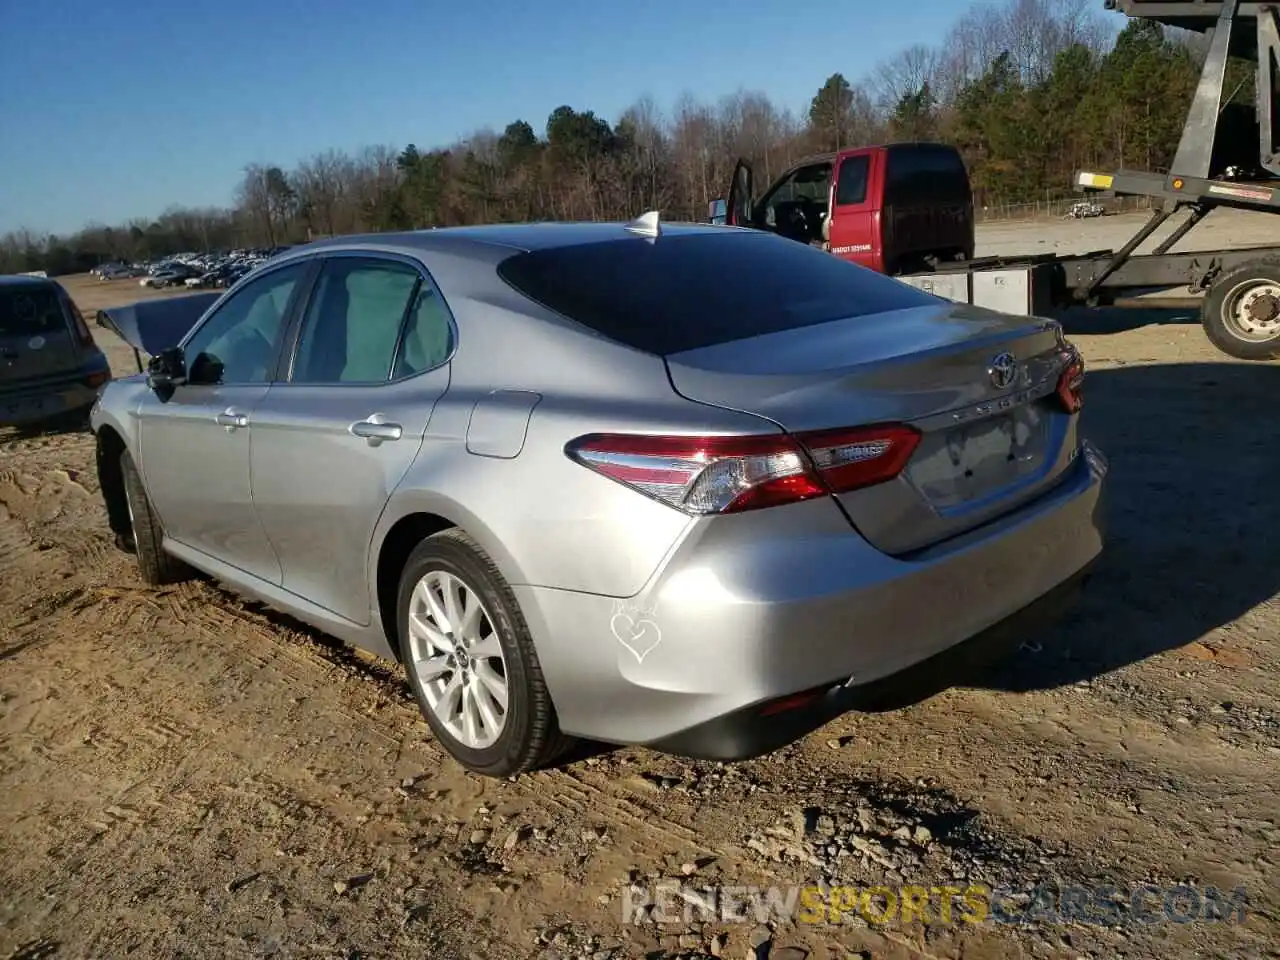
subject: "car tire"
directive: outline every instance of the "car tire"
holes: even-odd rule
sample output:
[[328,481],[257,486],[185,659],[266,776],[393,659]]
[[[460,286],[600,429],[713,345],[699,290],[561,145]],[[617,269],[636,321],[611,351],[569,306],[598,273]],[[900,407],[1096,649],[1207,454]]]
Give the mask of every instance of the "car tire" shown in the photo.
[[[513,591],[482,547],[456,527],[428,537],[415,548],[402,570],[397,599],[399,651],[411,689],[425,719],[442,746],[465,768],[486,776],[507,777],[546,765],[570,747],[574,740],[561,734],[532,638]],[[468,612],[478,600],[479,612],[453,623],[433,614],[420,590],[430,591],[440,613],[446,612],[445,591],[457,587],[456,600]],[[495,675],[505,683],[506,705],[499,723],[480,728],[482,705],[493,717],[498,701],[490,692]],[[469,667],[456,655],[445,668],[445,646],[452,642],[456,653],[471,646]],[[467,735],[466,709],[472,711],[472,736]],[[411,611],[418,626],[410,630]],[[452,717],[455,695],[459,714]]]
[[190,578],[190,568],[162,549],[163,529],[150,503],[137,470],[129,453],[125,451],[121,455],[120,464],[124,490],[132,534],[132,551],[135,555],[141,579],[147,584],[155,586],[178,582]]
[[[1258,260],[1243,265],[1217,278],[1206,295],[1202,308],[1202,324],[1209,339],[1216,347],[1231,356],[1241,360],[1262,361],[1280,358],[1280,260]],[[1251,306],[1259,308],[1257,312],[1250,310]]]

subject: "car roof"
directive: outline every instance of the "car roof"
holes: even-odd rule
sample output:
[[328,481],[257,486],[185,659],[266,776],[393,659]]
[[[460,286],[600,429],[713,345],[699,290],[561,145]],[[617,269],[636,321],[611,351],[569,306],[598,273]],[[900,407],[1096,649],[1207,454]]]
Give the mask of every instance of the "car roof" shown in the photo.
[[[477,248],[506,248],[513,252],[526,252],[633,238],[638,235],[627,229],[628,224],[621,222],[536,222],[440,228],[394,233],[380,233],[327,238],[291,248],[286,256],[333,248],[356,247],[382,247],[398,249],[454,251],[473,245]],[[688,223],[661,223],[661,235],[683,236],[726,232],[725,226]]]
[[49,286],[52,282],[50,279],[45,277],[36,277],[20,275],[6,275],[0,274],[0,288],[7,287],[34,286]]

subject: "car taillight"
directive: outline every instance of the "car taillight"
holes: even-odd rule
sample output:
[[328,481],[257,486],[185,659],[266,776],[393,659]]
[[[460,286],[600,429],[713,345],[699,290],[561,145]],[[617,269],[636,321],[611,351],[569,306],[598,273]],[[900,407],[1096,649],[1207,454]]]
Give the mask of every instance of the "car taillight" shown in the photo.
[[110,373],[106,371],[101,371],[89,375],[84,381],[87,386],[91,388],[96,388],[109,381],[111,377]]
[[1084,360],[1077,350],[1073,348],[1066,353],[1064,367],[1059,377],[1056,392],[1059,401],[1066,412],[1072,414],[1080,412],[1083,402]]
[[902,424],[797,434],[693,437],[616,434],[597,434],[581,437],[566,446],[566,453],[582,465],[685,512],[697,515],[733,513],[839,493],[892,479],[900,473],[919,441],[919,432]]
[[799,438],[811,456],[828,488],[835,493],[842,493],[890,480],[901,473],[921,440],[920,432],[906,425],[890,424],[848,429],[823,431],[800,434]]

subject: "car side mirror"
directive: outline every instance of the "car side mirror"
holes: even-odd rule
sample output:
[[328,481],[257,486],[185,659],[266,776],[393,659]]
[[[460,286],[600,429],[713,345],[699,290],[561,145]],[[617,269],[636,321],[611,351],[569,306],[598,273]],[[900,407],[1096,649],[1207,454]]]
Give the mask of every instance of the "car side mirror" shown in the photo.
[[172,396],[177,386],[186,382],[186,367],[182,348],[175,347],[164,350],[149,359],[147,371],[147,384],[155,392],[162,402],[167,402]]
[[214,356],[206,352],[201,352],[194,358],[186,375],[186,382],[193,385],[216,385],[222,382],[224,367],[223,362]]
[[709,221],[713,224],[724,224],[727,220],[727,201],[722,198],[717,198],[709,203]]

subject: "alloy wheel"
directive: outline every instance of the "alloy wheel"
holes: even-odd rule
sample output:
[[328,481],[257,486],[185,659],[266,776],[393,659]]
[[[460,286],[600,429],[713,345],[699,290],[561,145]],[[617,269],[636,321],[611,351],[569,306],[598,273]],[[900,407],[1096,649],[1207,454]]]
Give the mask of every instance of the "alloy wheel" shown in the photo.
[[434,716],[453,737],[470,749],[484,749],[493,745],[504,730],[508,706],[508,688],[506,662],[494,623],[479,594],[454,574],[439,569],[425,573],[412,590],[408,618],[410,665]]

